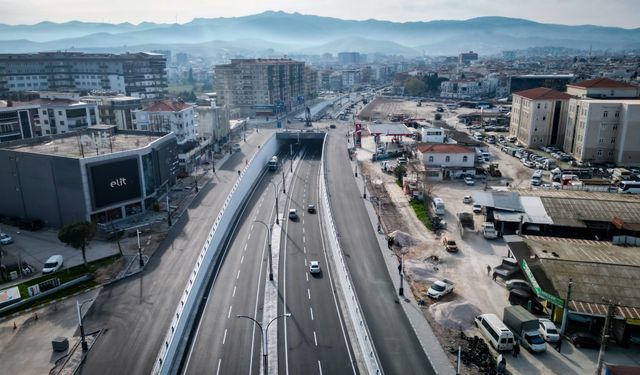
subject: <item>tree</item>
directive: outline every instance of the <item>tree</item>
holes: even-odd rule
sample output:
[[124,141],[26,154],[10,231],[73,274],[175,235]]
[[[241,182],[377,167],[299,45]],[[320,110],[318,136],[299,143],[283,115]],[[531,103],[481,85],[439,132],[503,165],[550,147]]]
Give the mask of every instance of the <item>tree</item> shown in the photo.
[[425,90],[425,86],[424,82],[420,79],[415,77],[410,77],[404,82],[405,89],[405,93],[410,96],[419,96],[423,95]]
[[397,165],[394,170],[394,175],[395,175],[397,180],[401,182],[406,173],[406,167],[402,165]]
[[76,249],[80,249],[82,252],[83,259],[85,266],[88,266],[86,256],[86,248],[95,234],[97,228],[95,223],[84,221],[68,224],[61,228],[58,234],[58,239],[62,242]]
[[440,121],[442,118],[442,114],[440,113],[436,113],[434,118],[435,118],[436,121]]

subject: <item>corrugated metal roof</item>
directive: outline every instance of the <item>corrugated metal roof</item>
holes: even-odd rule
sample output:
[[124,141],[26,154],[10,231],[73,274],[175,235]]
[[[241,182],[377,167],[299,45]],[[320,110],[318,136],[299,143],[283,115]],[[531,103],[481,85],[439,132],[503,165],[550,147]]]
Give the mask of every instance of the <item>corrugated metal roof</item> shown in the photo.
[[555,224],[551,217],[547,214],[546,210],[542,201],[539,197],[534,197],[520,196],[520,201],[528,218],[526,222],[538,224]]

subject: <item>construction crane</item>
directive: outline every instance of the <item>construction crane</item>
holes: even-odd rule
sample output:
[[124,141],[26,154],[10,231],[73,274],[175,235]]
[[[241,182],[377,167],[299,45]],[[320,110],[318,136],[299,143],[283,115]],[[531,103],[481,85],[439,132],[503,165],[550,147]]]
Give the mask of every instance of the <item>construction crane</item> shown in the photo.
[[312,126],[311,117],[311,115],[309,107],[306,107],[305,110],[305,126]]

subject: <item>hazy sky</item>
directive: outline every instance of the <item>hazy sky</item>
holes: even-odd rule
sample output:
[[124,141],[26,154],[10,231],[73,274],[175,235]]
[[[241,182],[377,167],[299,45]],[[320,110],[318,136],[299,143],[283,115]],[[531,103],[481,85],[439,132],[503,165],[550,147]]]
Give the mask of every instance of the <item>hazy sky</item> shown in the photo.
[[15,24],[31,24],[46,20],[57,22],[76,20],[118,23],[127,21],[134,23],[145,21],[168,23],[176,22],[185,23],[195,18],[233,17],[254,14],[269,10],[277,10],[357,20],[374,19],[397,21],[424,21],[444,19],[460,20],[482,16],[503,16],[529,19],[540,22],[576,25],[587,24],[633,28],[640,27],[640,0],[424,0],[208,0],[0,0],[0,23]]

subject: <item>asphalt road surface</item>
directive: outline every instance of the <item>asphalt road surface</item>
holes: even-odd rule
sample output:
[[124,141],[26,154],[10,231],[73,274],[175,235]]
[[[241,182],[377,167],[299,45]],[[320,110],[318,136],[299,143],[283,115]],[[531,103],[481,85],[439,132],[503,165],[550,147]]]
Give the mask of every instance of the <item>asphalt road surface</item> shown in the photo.
[[[308,142],[303,159],[299,164],[290,187],[288,203],[286,209],[296,209],[299,217],[295,220],[289,219],[285,225],[285,231],[282,243],[280,273],[281,281],[282,299],[278,314],[288,312],[293,315],[279,326],[279,374],[358,374],[352,351],[337,301],[330,268],[325,251],[323,234],[319,216],[322,212],[308,213],[308,205],[313,204],[319,207],[318,201],[319,173],[322,150],[322,142]],[[308,264],[312,261],[318,261],[322,271],[318,274],[310,274]]]
[[346,133],[348,122],[339,122],[336,129],[330,130],[328,145],[326,166],[328,177],[328,190],[340,241],[365,318],[385,374],[435,374],[411,326],[398,301],[398,295],[390,279],[372,227],[364,206],[362,194],[355,183],[352,170],[348,158]]
[[237,170],[243,167],[244,162],[271,133],[264,131],[249,137],[246,143],[242,143],[242,150],[234,154],[224,166],[218,167],[215,182],[204,187],[180,220],[175,224],[142,273],[105,287],[85,317],[84,322],[86,333],[103,328],[103,333],[87,355],[84,366],[79,370],[80,374],[146,374],[150,373],[169,326],[170,321],[193,266],[217,215],[237,177]]

